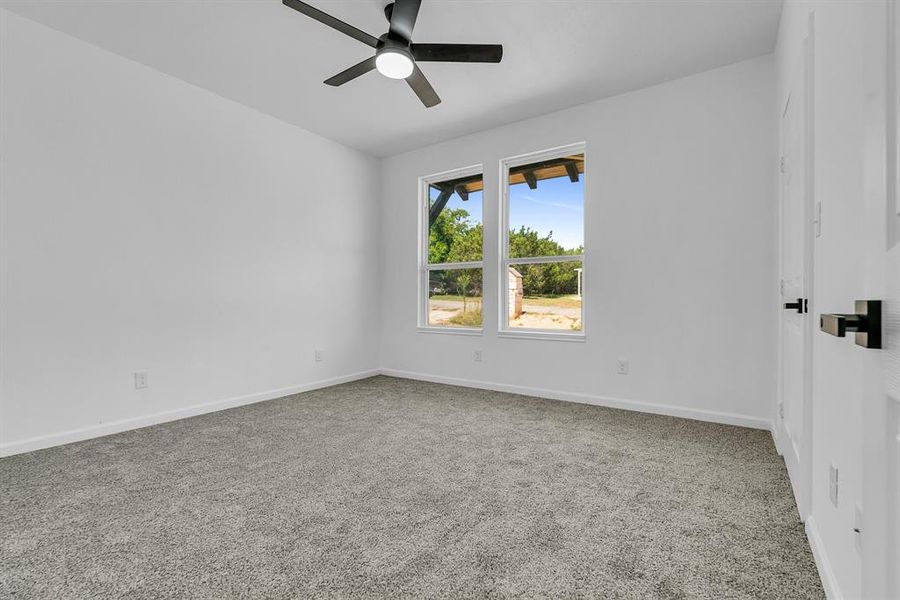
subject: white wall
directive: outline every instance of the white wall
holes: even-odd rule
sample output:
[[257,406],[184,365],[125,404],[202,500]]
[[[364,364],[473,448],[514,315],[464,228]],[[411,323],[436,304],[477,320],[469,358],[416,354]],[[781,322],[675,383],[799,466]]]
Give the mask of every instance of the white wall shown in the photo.
[[[196,405],[277,396],[318,382],[377,368],[378,306],[378,161],[173,78],[0,10],[0,137],[2,144],[0,215],[0,451],[8,453],[215,408]],[[136,392],[131,373],[148,370],[150,388]],[[324,349],[325,361],[314,363],[313,347]]]
[[[893,565],[889,561],[888,503],[891,468],[897,473],[898,451],[899,414],[897,333],[900,322],[900,244],[900,221],[887,205],[886,180],[886,1],[876,0],[862,2],[823,0],[786,1],[776,51],[779,109],[788,97],[790,70],[796,66],[813,15],[814,77],[812,149],[814,158],[814,201],[821,203],[822,227],[813,249],[814,284],[810,300],[810,314],[852,312],[854,299],[886,299],[889,319],[886,336],[887,352],[856,347],[851,340],[834,338],[818,331],[813,334],[811,507],[806,526],[826,589],[831,598],[875,598],[898,597],[900,586],[890,593],[889,573],[897,571],[896,546]],[[833,463],[839,470],[839,490],[837,507],[829,500],[828,472]],[[857,505],[862,511],[862,535],[855,534]]]
[[[653,403],[645,409],[766,427],[774,413],[777,294],[776,244],[774,76],[773,57],[767,56],[384,159],[383,165],[381,366],[393,371],[502,387],[540,388],[558,397],[632,406],[631,402]],[[586,343],[497,338],[498,163],[501,158],[585,140],[586,144]],[[485,333],[481,338],[417,332],[417,177],[483,162],[485,178]],[[627,376],[616,375],[616,357],[628,357],[632,372]],[[483,349],[484,361],[473,362],[473,349]]]

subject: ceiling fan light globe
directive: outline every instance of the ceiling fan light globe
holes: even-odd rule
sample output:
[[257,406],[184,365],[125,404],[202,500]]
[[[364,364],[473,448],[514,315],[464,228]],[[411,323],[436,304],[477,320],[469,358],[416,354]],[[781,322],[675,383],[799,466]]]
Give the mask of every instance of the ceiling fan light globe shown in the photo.
[[414,67],[414,63],[410,56],[402,52],[394,50],[384,50],[376,56],[376,69],[383,75],[389,78],[396,79],[406,79],[413,73]]

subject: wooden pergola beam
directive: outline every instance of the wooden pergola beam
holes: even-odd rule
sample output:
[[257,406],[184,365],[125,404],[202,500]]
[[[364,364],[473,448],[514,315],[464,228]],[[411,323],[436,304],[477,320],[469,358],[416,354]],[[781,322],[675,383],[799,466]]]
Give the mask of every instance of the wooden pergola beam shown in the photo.
[[445,207],[454,191],[453,187],[448,189],[441,189],[439,196],[431,206],[429,212],[429,230],[434,224],[434,223]]
[[471,193],[483,190],[483,176],[478,174],[432,184],[430,186],[440,191],[439,194],[429,209],[429,228],[432,226],[445,207],[453,193],[457,193],[463,201],[468,201],[469,195]]
[[535,171],[527,170],[521,172],[529,188],[533,190],[537,189],[537,179],[534,172]]
[[444,181],[437,183],[431,184],[431,186],[439,190],[443,190],[448,188],[452,190],[462,185],[468,193],[471,193],[483,190],[483,176],[479,174],[451,180]]
[[[572,183],[576,183],[580,180],[580,176],[584,171],[584,154],[574,154],[553,159],[509,168],[508,185],[526,183],[532,190],[537,189],[537,182],[547,179],[553,179],[561,177],[568,177]],[[467,201],[471,193],[483,191],[484,183],[482,174],[476,174],[430,184],[440,193],[429,209],[429,226],[433,225],[435,221],[444,209],[453,193],[457,193],[463,201]]]
[[508,180],[510,185],[529,183],[525,173],[531,172],[537,181],[562,177],[567,177],[574,183],[579,181],[580,174],[584,172],[584,156],[580,155],[571,155],[510,168]]

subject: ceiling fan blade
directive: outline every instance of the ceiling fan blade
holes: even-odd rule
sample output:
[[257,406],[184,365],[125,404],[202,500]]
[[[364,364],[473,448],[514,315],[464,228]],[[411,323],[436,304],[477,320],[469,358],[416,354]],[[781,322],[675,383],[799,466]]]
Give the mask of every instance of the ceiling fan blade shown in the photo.
[[414,65],[414,69],[412,74],[406,80],[409,85],[427,108],[435,106],[442,101],[417,65]]
[[310,17],[345,34],[357,40],[374,48],[378,46],[378,39],[330,15],[321,11],[306,3],[299,0],[283,0],[284,5]]
[[412,34],[420,7],[421,0],[395,0],[392,8],[389,32],[396,37],[400,37],[407,41],[411,40]]
[[332,86],[340,86],[374,69],[375,69],[375,57],[373,56],[351,67],[324,81],[325,84]]
[[416,61],[466,62],[499,63],[503,55],[503,45],[475,44],[411,44],[410,49],[412,54]]

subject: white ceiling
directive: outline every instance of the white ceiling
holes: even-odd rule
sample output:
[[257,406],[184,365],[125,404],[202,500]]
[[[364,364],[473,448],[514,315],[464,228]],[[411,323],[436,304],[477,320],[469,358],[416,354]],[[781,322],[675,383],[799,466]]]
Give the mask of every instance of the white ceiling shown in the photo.
[[[422,67],[444,103],[426,110],[403,81],[389,80],[373,72],[338,89],[323,85],[322,80],[371,55],[372,49],[288,8],[278,0],[47,0],[3,0],[0,5],[14,12],[288,122],[376,156],[386,156],[458,136],[692,74],[774,51],[782,0],[423,0],[413,41],[459,43],[503,43],[504,61],[495,65],[424,63]],[[312,4],[378,37],[387,29],[382,0],[308,0]]]

